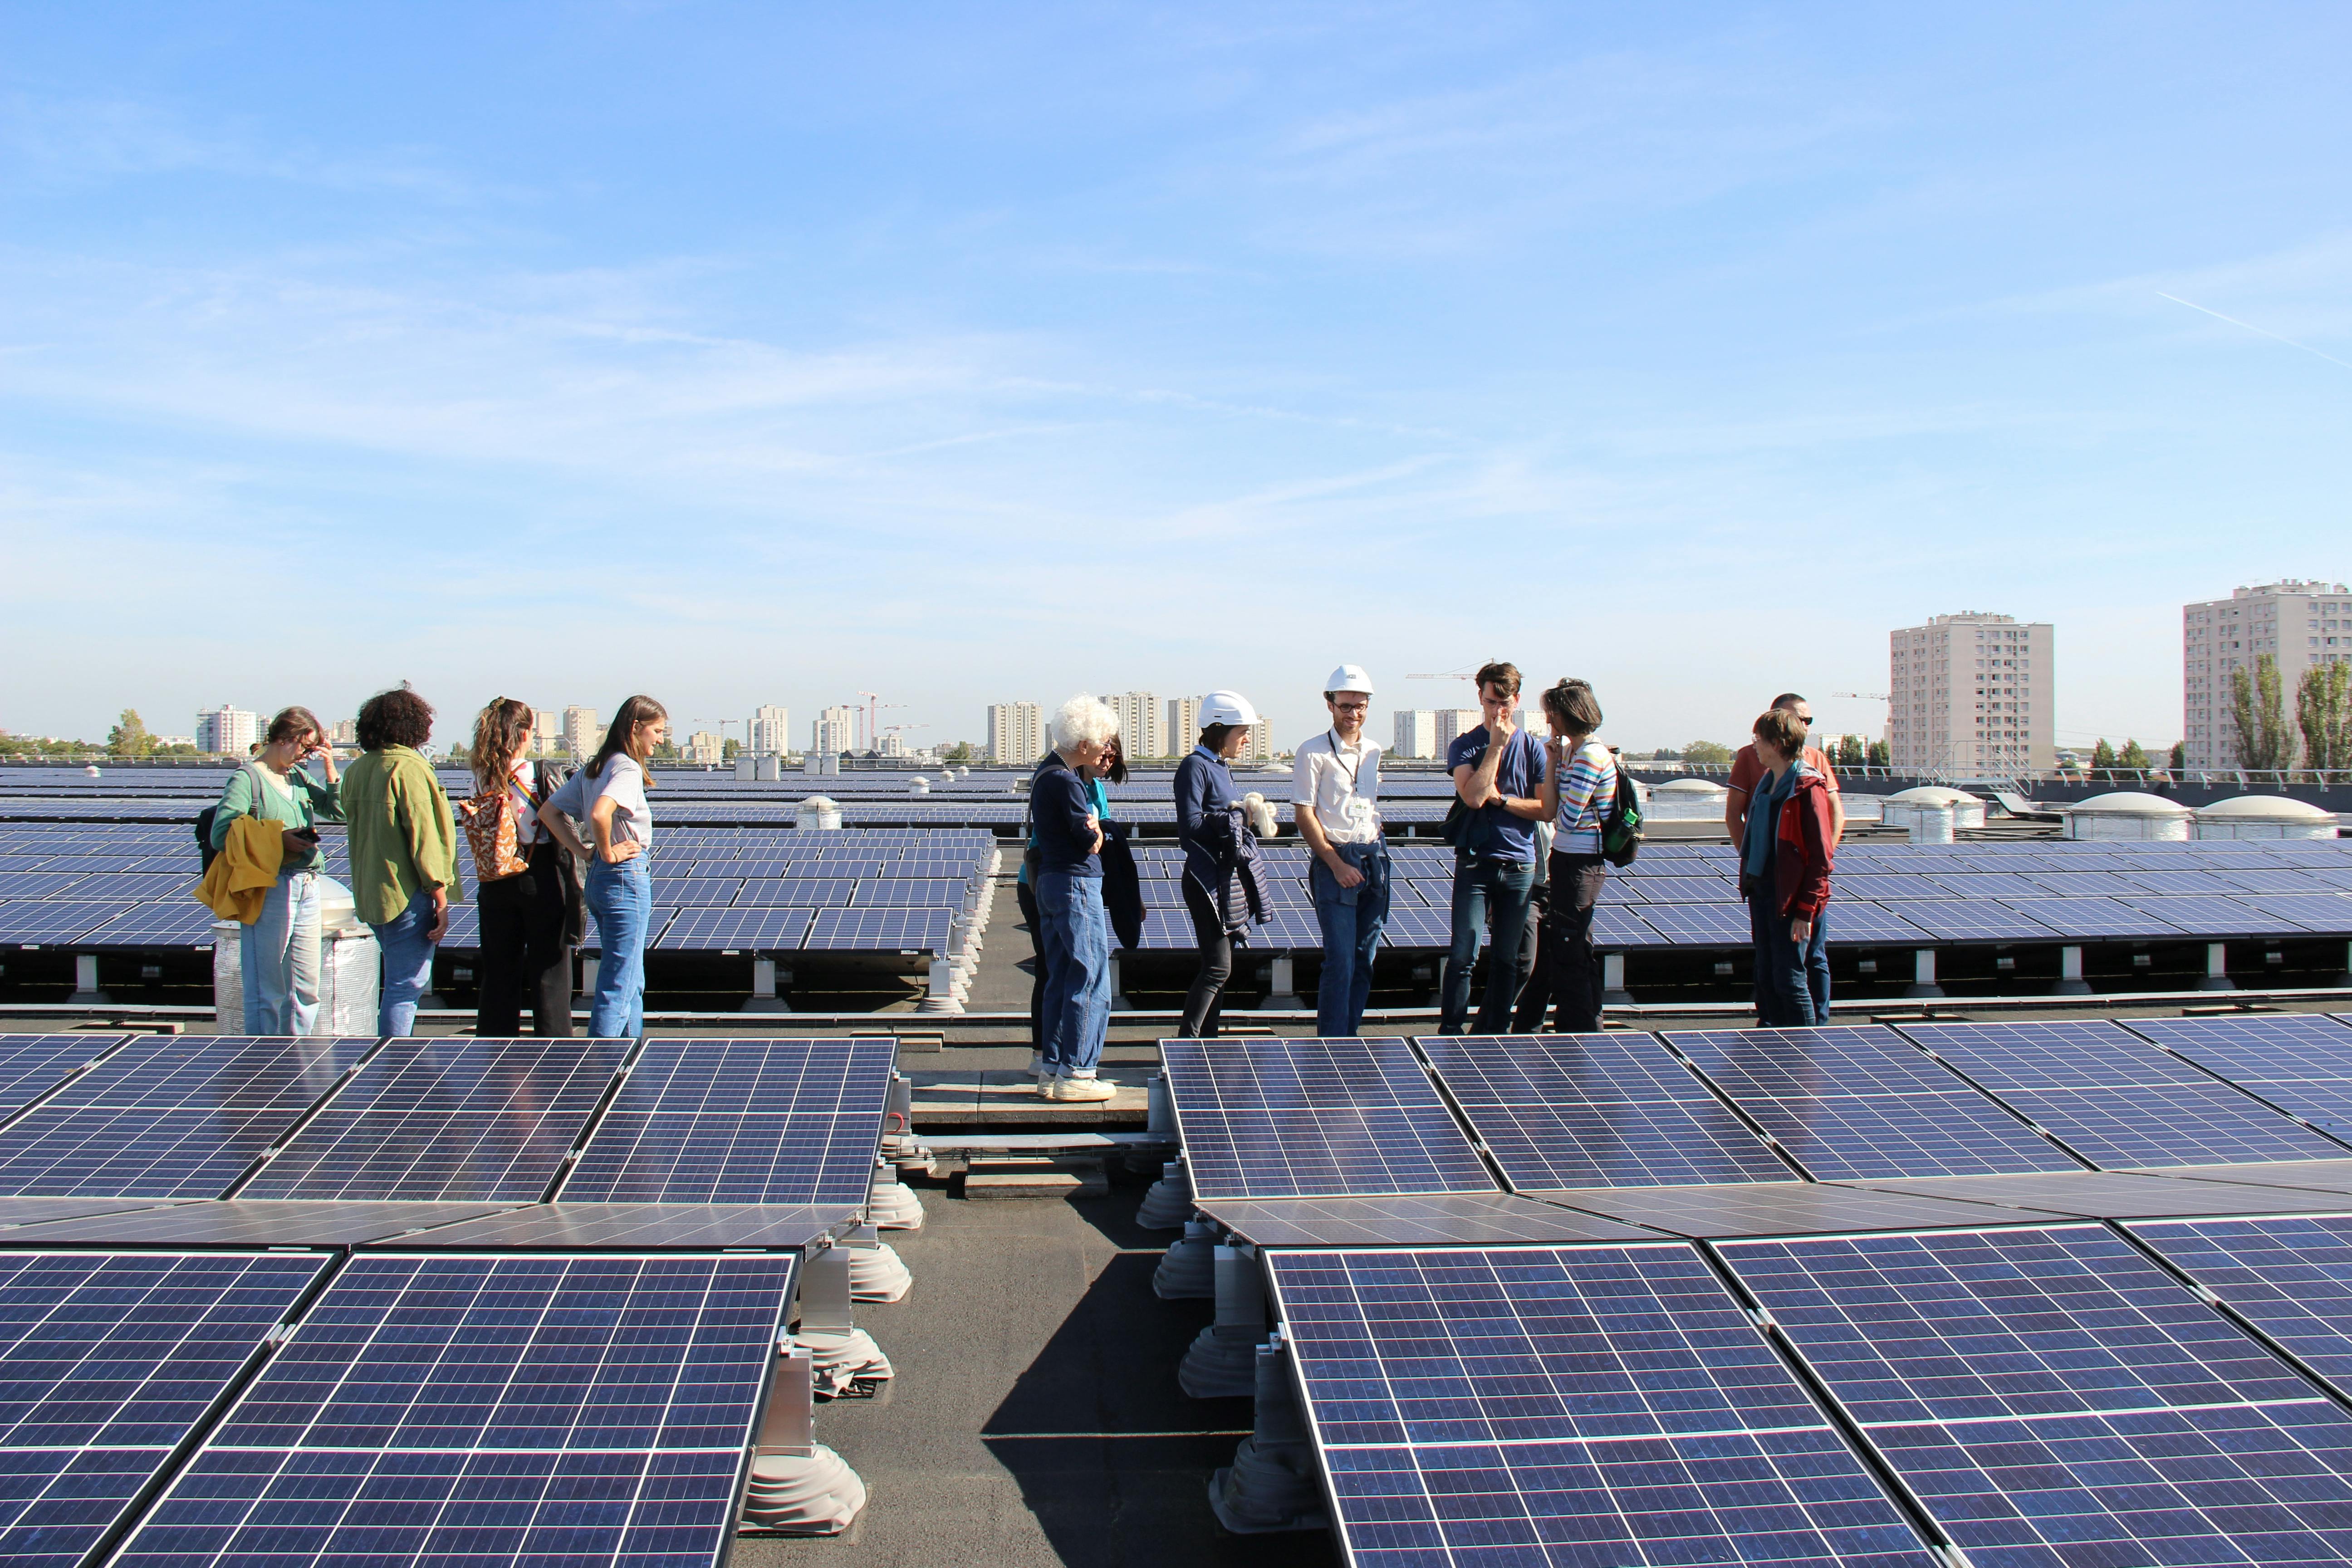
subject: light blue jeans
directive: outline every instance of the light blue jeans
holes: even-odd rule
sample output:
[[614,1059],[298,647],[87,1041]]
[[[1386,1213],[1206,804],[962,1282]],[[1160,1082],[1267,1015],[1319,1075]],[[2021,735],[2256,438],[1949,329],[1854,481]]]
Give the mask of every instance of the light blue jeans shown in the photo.
[[1048,871],[1036,879],[1035,895],[1043,924],[1045,976],[1041,1046],[1044,1066],[1057,1077],[1094,1077],[1108,1032],[1110,997],[1109,973],[1112,943],[1100,879]]
[[240,930],[240,947],[245,1033],[251,1037],[309,1036],[315,1026],[320,998],[321,941],[318,873],[306,871],[280,879],[267,894],[257,921]]
[[429,991],[436,946],[429,937],[435,920],[435,905],[429,890],[419,890],[404,911],[389,922],[370,925],[378,941],[382,967],[378,1023],[379,1037],[412,1037],[420,999]]
[[651,921],[652,901],[649,858],[643,853],[615,867],[592,856],[583,883],[583,899],[595,921],[600,955],[588,1028],[589,1037],[601,1038],[640,1037],[644,1035],[645,950]]
[[1333,845],[1340,858],[1363,875],[1364,880],[1354,889],[1343,889],[1319,858],[1310,860],[1310,889],[1323,940],[1323,963],[1318,994],[1318,1036],[1324,1037],[1350,1037],[1358,1035],[1368,1001],[1376,954],[1390,909],[1391,894],[1391,861],[1383,844],[1376,843]]

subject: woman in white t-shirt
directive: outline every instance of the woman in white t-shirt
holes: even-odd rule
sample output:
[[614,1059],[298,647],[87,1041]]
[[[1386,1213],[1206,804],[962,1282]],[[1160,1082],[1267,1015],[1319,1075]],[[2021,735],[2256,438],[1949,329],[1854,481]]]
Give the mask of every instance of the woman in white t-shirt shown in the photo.
[[1602,993],[1599,963],[1591,940],[1592,912],[1606,879],[1601,831],[1619,789],[1629,786],[1607,746],[1591,738],[1603,718],[1591,684],[1565,678],[1542,693],[1542,706],[1552,730],[1541,800],[1554,826],[1542,943],[1556,1009],[1555,1031],[1561,1034],[1600,1032]]
[[[596,922],[600,957],[588,1032],[593,1037],[638,1037],[644,1034],[644,956],[652,913],[650,848],[654,837],[645,761],[667,737],[667,709],[649,696],[635,695],[623,701],[595,757],[539,808],[539,821],[585,862],[584,899]],[[572,824],[586,823],[593,843],[583,840]]]
[[536,715],[528,702],[497,697],[478,714],[469,753],[477,794],[458,809],[470,836],[497,835],[499,816],[510,817],[519,868],[499,875],[476,853],[477,902],[480,920],[477,1037],[496,1038],[517,1036],[527,998],[538,1037],[571,1037],[571,956],[582,929],[578,874],[559,840],[540,824],[539,805],[551,795],[546,763],[535,768],[530,759]]

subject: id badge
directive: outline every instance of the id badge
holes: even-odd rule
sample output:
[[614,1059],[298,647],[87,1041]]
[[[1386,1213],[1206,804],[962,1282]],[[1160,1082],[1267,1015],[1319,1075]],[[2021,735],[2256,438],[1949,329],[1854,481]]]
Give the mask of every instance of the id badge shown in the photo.
[[1342,808],[1342,821],[1347,829],[1354,833],[1366,833],[1376,826],[1375,811],[1370,802],[1360,796],[1350,795]]

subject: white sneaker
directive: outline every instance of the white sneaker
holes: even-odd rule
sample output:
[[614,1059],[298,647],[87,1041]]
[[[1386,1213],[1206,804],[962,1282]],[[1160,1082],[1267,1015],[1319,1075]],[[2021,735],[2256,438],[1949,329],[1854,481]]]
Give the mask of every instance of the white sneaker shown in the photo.
[[1034,1050],[1026,1070],[1038,1083],[1041,1088],[1055,1075],[1045,1063],[1041,1051]]
[[1057,1101],[1069,1102],[1101,1102],[1112,1099],[1116,1092],[1114,1086],[1089,1074],[1083,1077],[1056,1077],[1048,1097]]

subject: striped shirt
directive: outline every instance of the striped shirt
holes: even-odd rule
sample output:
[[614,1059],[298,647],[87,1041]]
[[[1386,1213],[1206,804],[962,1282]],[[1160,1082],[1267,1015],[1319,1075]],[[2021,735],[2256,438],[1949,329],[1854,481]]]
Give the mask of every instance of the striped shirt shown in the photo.
[[1577,752],[1559,786],[1559,809],[1555,823],[1555,853],[1598,855],[1601,851],[1601,828],[1603,814],[1614,804],[1616,766],[1605,744],[1589,739]]

